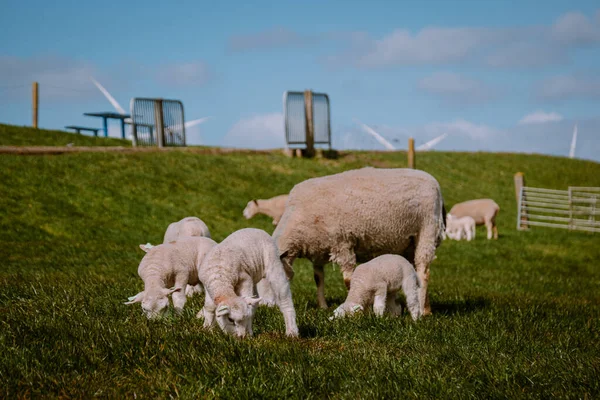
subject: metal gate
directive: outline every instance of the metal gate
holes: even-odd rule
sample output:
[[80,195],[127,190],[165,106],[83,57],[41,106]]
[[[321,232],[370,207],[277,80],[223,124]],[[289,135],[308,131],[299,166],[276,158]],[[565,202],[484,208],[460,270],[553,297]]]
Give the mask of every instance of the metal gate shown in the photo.
[[[306,129],[305,96],[304,92],[290,91],[285,91],[283,97],[283,101],[286,141],[288,145],[307,145]],[[327,144],[331,149],[330,109],[330,104],[328,95],[323,93],[312,93],[312,108],[313,128],[314,144]]]
[[185,128],[184,119],[184,111],[182,102],[178,100],[169,100],[146,98],[132,98],[130,106],[131,110],[133,146],[156,146],[160,147],[169,146],[186,146]]

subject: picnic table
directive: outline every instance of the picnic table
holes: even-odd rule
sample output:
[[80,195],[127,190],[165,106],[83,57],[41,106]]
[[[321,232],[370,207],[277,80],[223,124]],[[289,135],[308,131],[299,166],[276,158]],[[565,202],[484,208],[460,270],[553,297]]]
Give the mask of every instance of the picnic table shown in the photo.
[[88,113],[84,113],[85,116],[99,117],[103,119],[103,124],[104,136],[107,137],[108,135],[108,128],[107,119],[116,119],[121,121],[121,137],[125,140],[125,119],[130,119],[130,114],[123,114],[112,112],[90,112]]
[[71,129],[75,130],[77,134],[81,134],[81,131],[90,131],[94,133],[94,136],[98,136],[98,131],[102,128],[94,128],[78,126],[70,125],[69,126],[65,126],[66,129]]

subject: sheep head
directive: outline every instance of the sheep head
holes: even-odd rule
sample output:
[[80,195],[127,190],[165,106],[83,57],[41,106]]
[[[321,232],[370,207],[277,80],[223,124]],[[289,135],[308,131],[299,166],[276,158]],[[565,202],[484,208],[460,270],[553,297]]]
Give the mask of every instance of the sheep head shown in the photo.
[[360,311],[364,311],[364,309],[362,305],[356,304],[351,304],[343,303],[334,310],[334,315],[329,318],[329,320],[332,320],[336,318],[342,318],[347,315],[351,315],[355,313]]
[[218,304],[216,311],[216,319],[218,324],[224,332],[240,337],[252,336],[252,321],[256,308],[261,300],[260,297],[233,297],[225,300]]
[[258,211],[258,205],[257,201],[254,199],[250,201],[249,201],[246,207],[243,211],[243,216],[247,219],[249,219],[256,215]]
[[175,292],[180,291],[182,288],[173,288],[169,289],[163,288],[157,289],[159,290],[145,291],[140,292],[134,296],[129,297],[127,302],[123,303],[128,305],[140,302],[142,307],[142,309],[147,318],[152,319],[162,316],[166,311],[169,305],[168,296]]

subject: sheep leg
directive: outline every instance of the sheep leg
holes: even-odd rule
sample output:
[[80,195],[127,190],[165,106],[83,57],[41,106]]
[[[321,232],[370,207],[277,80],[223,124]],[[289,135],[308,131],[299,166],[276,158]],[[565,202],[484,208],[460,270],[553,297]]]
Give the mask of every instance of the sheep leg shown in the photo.
[[172,294],[172,299],[174,307],[177,313],[181,313],[187,300],[187,296],[186,295],[185,290],[187,286],[188,277],[186,272],[185,274],[181,274],[176,276],[175,281],[175,287],[182,289]]
[[325,299],[324,290],[324,282],[325,276],[324,265],[318,261],[313,264],[314,275],[314,279],[317,287],[317,298],[319,307],[323,309],[327,309],[328,307]]
[[498,239],[498,231],[497,227],[494,221],[493,230],[493,237],[494,239]]
[[375,315],[380,317],[384,314],[386,307],[387,287],[381,287],[376,290],[374,298],[373,309]]
[[284,318],[286,329],[286,336],[296,337],[300,334],[296,322],[296,315],[292,299],[292,295],[289,282],[285,272],[281,265],[275,265],[270,268],[269,273],[266,278],[269,282],[275,294],[275,300]]
[[389,313],[393,316],[397,316],[401,315],[402,309],[402,308],[400,304],[396,304],[396,300],[397,294],[396,292],[392,292],[387,294],[386,304],[386,308]]
[[493,236],[492,230],[493,232],[493,225],[494,225],[491,219],[489,218],[485,218],[485,225],[487,229],[487,238],[488,240],[492,239],[492,234]]
[[202,313],[204,317],[204,321],[203,328],[213,328],[215,321],[215,316],[216,306],[213,300],[205,289],[205,301],[203,309],[198,313],[197,317],[200,318],[200,313]]
[[434,233],[429,234],[425,231],[420,233],[419,237],[415,240],[417,241],[415,253],[415,268],[420,281],[419,296],[419,301],[422,316],[431,314],[431,310],[429,302],[428,286],[430,271],[430,264],[433,260],[435,256],[435,241],[429,239],[435,237]]

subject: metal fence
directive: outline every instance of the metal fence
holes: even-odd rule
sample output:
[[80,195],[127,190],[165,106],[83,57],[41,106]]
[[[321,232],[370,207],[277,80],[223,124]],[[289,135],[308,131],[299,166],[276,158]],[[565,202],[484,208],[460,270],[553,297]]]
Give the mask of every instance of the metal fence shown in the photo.
[[[283,101],[285,128],[286,141],[288,145],[306,145],[307,141],[306,134],[306,126],[305,99],[304,92],[286,91],[283,96]],[[330,104],[328,95],[323,93],[312,93],[312,105],[314,144],[325,144],[331,147],[330,108]]]
[[183,105],[181,101],[146,98],[132,98],[130,106],[131,109],[133,146],[185,146],[186,142]]
[[540,226],[592,232],[600,232],[600,211],[600,187],[570,187],[566,190],[558,190],[529,187],[525,186],[521,188],[519,199],[517,222],[517,229],[526,229],[531,226]]

